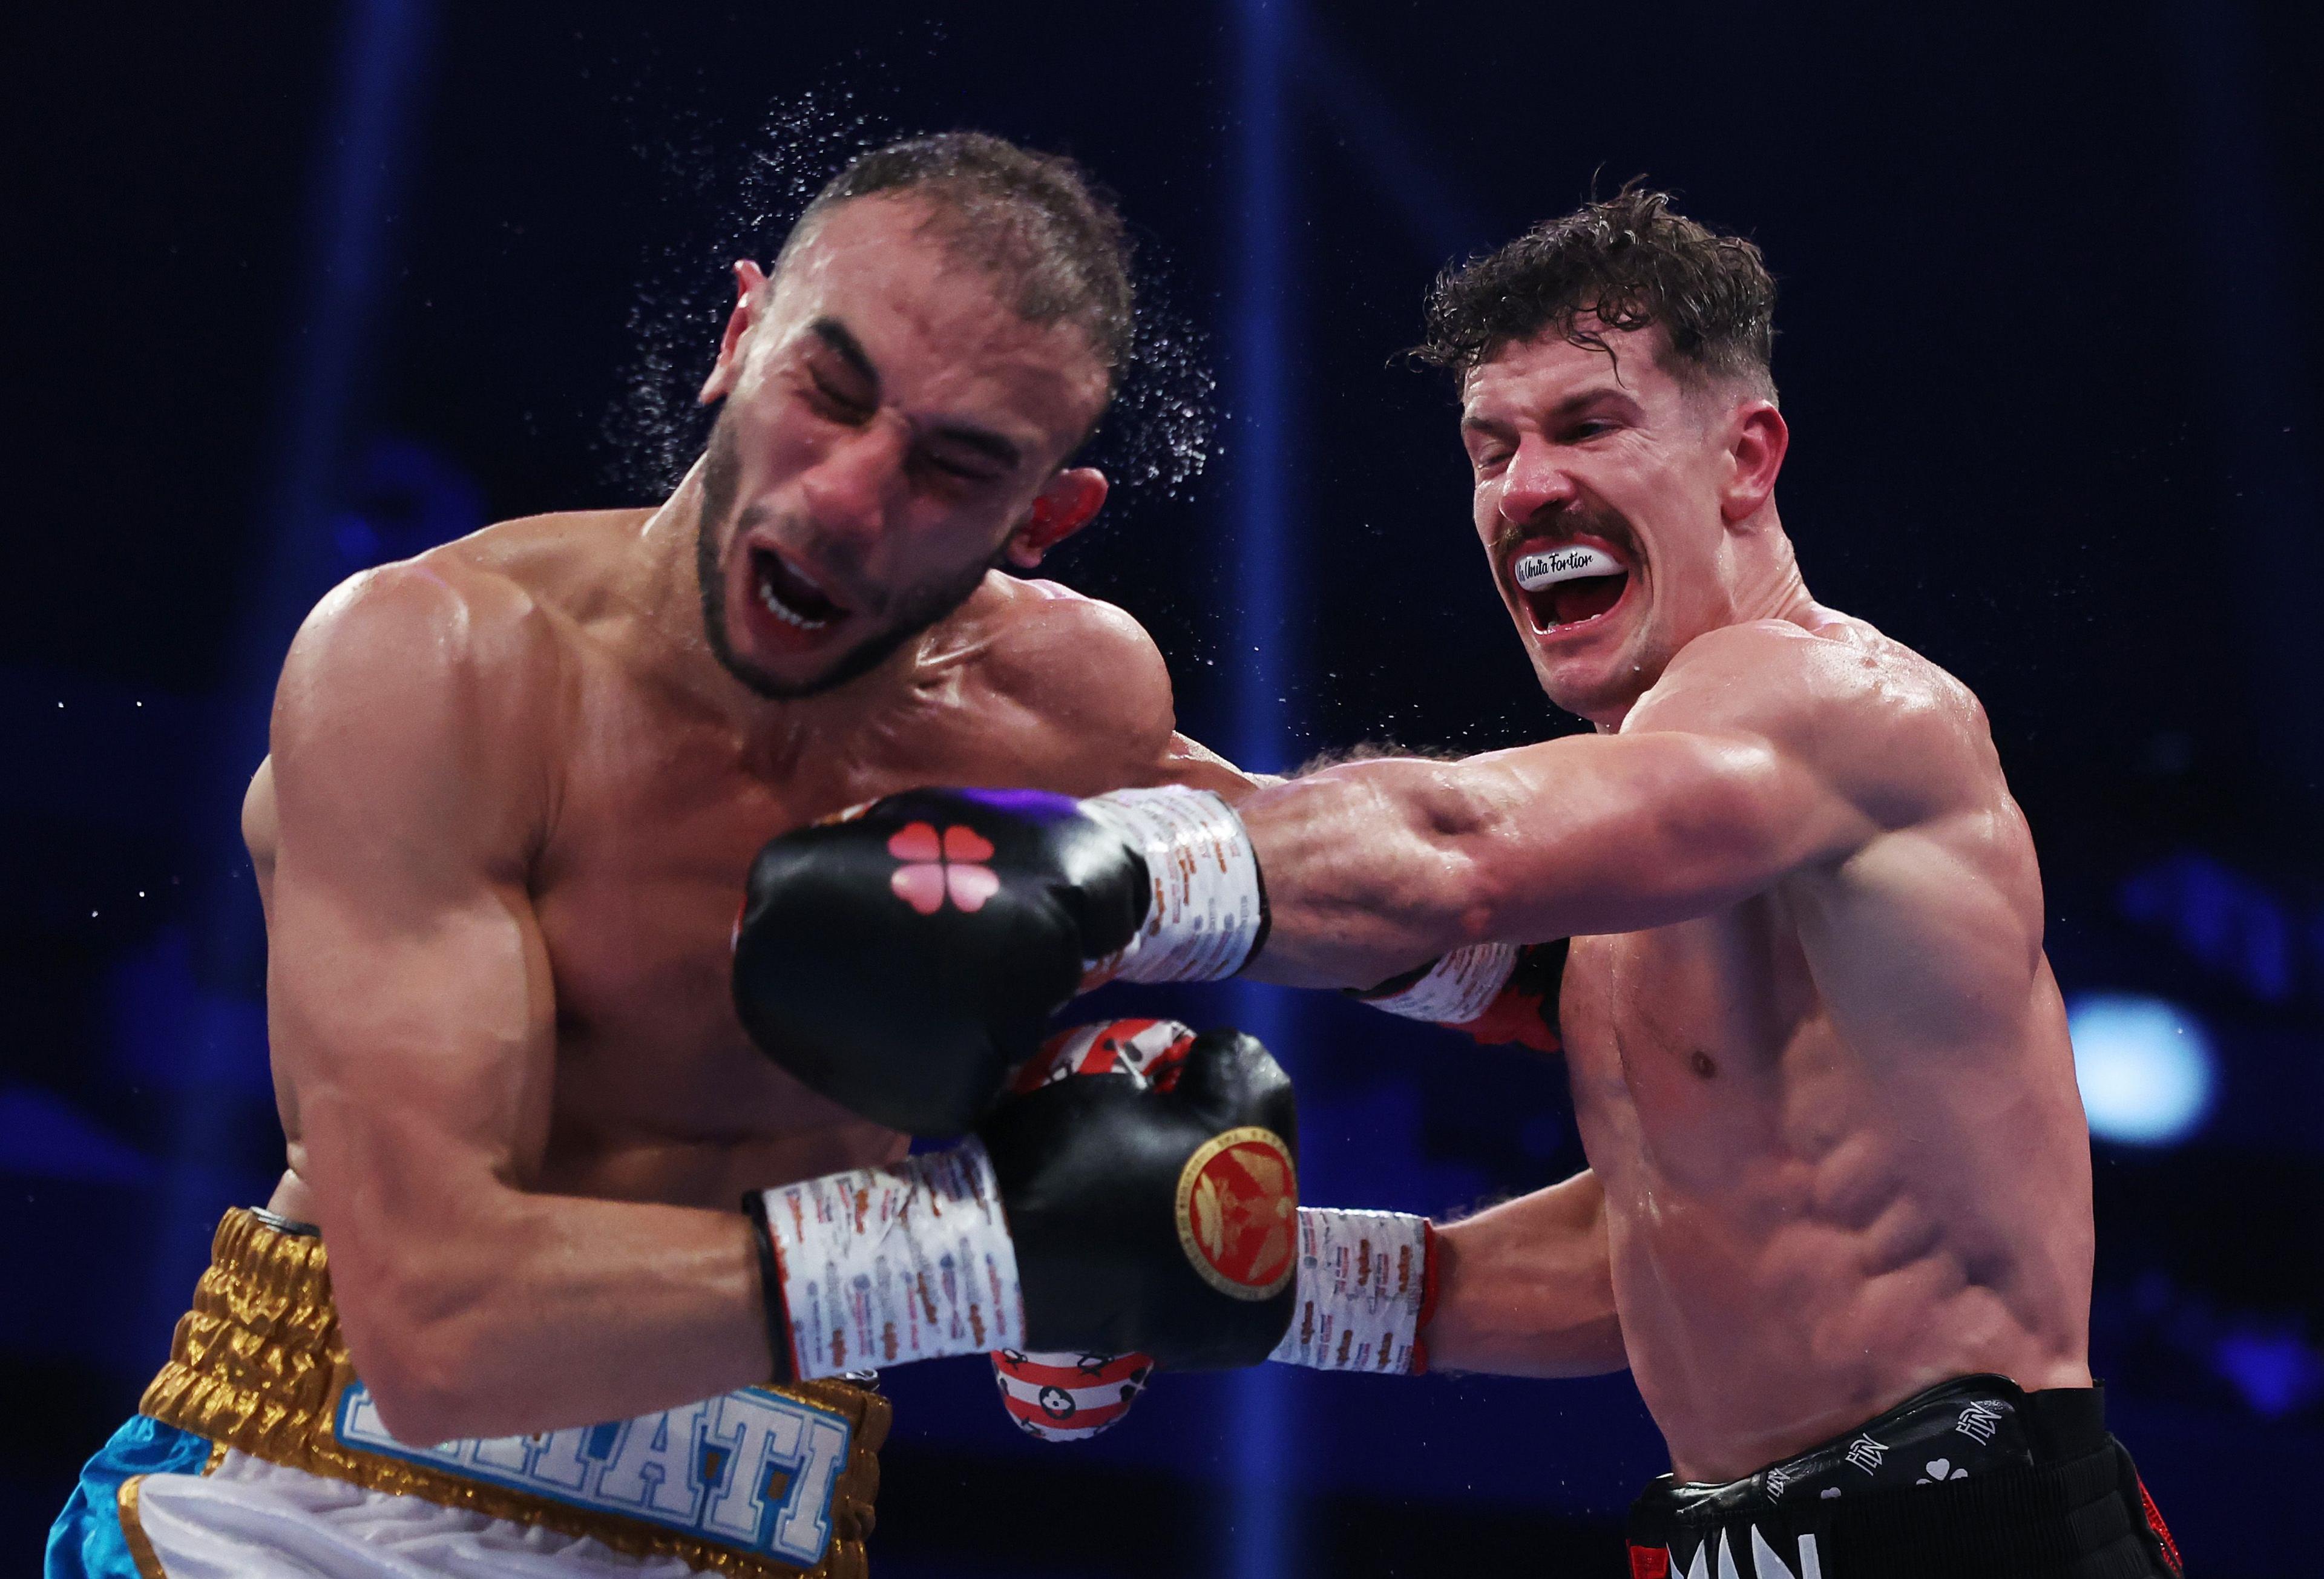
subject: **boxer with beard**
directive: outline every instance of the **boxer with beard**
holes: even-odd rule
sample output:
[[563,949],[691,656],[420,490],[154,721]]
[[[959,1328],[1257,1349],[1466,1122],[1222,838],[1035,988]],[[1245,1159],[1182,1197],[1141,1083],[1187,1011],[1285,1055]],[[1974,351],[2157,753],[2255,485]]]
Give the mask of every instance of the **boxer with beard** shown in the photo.
[[[1233,780],[1174,729],[1169,680],[1152,642],[1121,611],[1022,575],[1100,510],[1107,479],[1072,459],[1107,407],[1132,335],[1122,223],[1070,162],[958,133],[867,152],[814,200],[769,274],[748,262],[701,400],[722,405],[705,456],[659,506],[519,519],[352,579],[320,603],[292,643],[243,819],[268,923],[270,1047],[289,1165],[264,1211],[231,1213],[167,1366],[86,1476],[50,1540],[49,1574],[862,1574],[887,1406],[852,1367],[1111,1333],[1213,1364],[1263,1356],[1287,1320],[1287,1292],[1206,1293],[1185,1266],[1082,1289],[1053,1269],[1111,1207],[1058,1162],[1095,1146],[1118,1195],[1130,1150],[1153,1157],[1165,1237],[1181,1150],[1256,1125],[1287,1150],[1289,1088],[1248,1039],[1191,1039],[1175,1092],[1130,1101],[1109,1082],[1031,1094],[961,1150],[905,1160],[908,1137],[816,1095],[752,1045],[727,988],[742,875],[769,836],[908,786],[959,780],[1065,792]],[[929,834],[937,891],[971,891],[974,852]],[[912,1251],[908,1308],[880,1306],[896,1255],[934,1215],[952,1226]],[[1264,1156],[1278,1191],[1258,1203],[1288,1222],[1288,1158]]]
[[[2087,1358],[2093,1242],[2090,1160],[2060,993],[2044,954],[2042,878],[1978,700],[1960,681],[1879,630],[1810,596],[1774,497],[1789,439],[1770,370],[1774,286],[1755,245],[1675,214],[1663,194],[1634,189],[1536,229],[1439,281],[1422,354],[1456,376],[1478,542],[1543,689],[1593,732],[1460,761],[1359,760],[1278,784],[1039,803],[925,791],[850,826],[782,838],[759,859],[738,990],[762,1039],[798,1032],[799,1068],[843,1101],[875,1112],[882,1088],[945,1063],[985,1093],[1024,1055],[1023,1000],[1054,1002],[1083,981],[1229,974],[1362,991],[1392,1011],[1462,1021],[1529,980],[1561,1036],[1589,1171],[1429,1235],[1438,1297],[1415,1334],[1435,1365],[1545,1377],[1628,1368],[1667,1441],[1673,1466],[1633,1510],[1635,1574],[2084,1578],[2175,1574],[2177,1554],[2104,1416]],[[973,916],[918,918],[892,901],[870,843],[901,815],[957,820],[999,848],[1000,894]],[[862,1012],[939,956],[955,962],[956,994]],[[801,959],[807,931],[843,910],[878,947]],[[1264,911],[1240,916],[1210,897],[1233,882],[1264,892]]]

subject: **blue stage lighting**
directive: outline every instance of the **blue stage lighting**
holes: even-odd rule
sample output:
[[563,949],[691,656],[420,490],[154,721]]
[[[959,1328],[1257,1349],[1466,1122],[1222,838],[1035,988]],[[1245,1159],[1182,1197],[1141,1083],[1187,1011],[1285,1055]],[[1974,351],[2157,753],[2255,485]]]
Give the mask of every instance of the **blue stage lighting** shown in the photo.
[[2136,1145],[2163,1145],[2183,1140],[2198,1128],[2209,1109],[2215,1084],[2215,1058],[2209,1034],[2191,1011],[2161,999],[2132,994],[2081,994],[2069,1002],[2069,1024],[2078,1079],[2091,1134],[2100,1140]]
[[[1291,261],[1297,226],[1286,96],[1296,0],[1231,0],[1237,76],[1234,179],[1238,199],[1231,241],[1233,266],[1228,324],[1228,390],[1237,415],[1231,466],[1239,597],[1230,750],[1240,763],[1262,771],[1287,771],[1295,761],[1293,721],[1286,699],[1296,687],[1288,612],[1297,591],[1296,440],[1295,271]],[[1261,1365],[1236,1377],[1224,1547],[1210,1570],[1231,1579],[1296,1579],[1303,1569],[1293,1468],[1302,1457],[1288,1380],[1278,1367]],[[1298,1010],[1280,989],[1237,983],[1235,1023],[1260,1039],[1298,1076]]]

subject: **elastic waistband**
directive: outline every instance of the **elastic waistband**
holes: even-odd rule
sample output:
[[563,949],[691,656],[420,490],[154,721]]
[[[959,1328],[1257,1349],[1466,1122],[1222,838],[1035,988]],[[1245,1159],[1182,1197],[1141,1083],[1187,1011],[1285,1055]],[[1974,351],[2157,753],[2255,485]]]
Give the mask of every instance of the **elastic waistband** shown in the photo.
[[2103,1395],[2098,1388],[2026,1391],[2004,1376],[1983,1374],[1962,1377],[1928,1389],[1849,1430],[1732,1482],[1680,1482],[1665,1475],[1651,1484],[1639,1502],[1682,1519],[1766,1510],[1784,1504],[1971,1477],[2006,1468],[2028,1468],[2082,1458],[2106,1445]]
[[[693,1408],[703,1413],[727,1400],[765,1399],[777,1409],[799,1405],[844,1424],[844,1445],[828,1501],[829,1539],[818,1560],[800,1565],[593,1504],[585,1497],[522,1489],[526,1475],[554,1480],[552,1466],[533,1467],[570,1434],[576,1466],[589,1454],[601,1463],[634,1422],[530,1438],[410,1450],[362,1426],[367,1394],[352,1371],[332,1300],[325,1250],[319,1236],[278,1229],[254,1212],[236,1208],[223,1218],[190,1311],[178,1323],[170,1359],[140,1399],[141,1414],[270,1462],[364,1486],[597,1539],[632,1556],[675,1555],[695,1567],[742,1579],[862,1579],[879,1475],[877,1452],[890,1427],[890,1406],[876,1393],[834,1380],[752,1389]],[[779,1490],[786,1479],[777,1467],[764,1490]],[[475,1462],[463,1473],[461,1449]]]
[[1747,1572],[1818,1572],[1831,1579],[1873,1572],[1895,1579],[1928,1576],[2076,1574],[2081,1579],[2126,1579],[2154,1572],[2129,1458],[2105,1430],[2102,1390],[2096,1388],[2025,1391],[2005,1377],[1977,1374],[1931,1388],[1847,1432],[1735,1482],[1716,1484],[1657,1479],[1631,1509],[1628,1531],[1635,1572],[1691,1575]]
[[2060,1463],[2006,1468],[1968,1479],[1704,1517],[1655,1518],[1635,1509],[1628,1537],[1634,1573],[1677,1579],[1734,1573],[1820,1574],[1828,1579],[2143,1579],[2172,1572],[2158,1560],[2127,1454],[2110,1439],[2094,1452]]

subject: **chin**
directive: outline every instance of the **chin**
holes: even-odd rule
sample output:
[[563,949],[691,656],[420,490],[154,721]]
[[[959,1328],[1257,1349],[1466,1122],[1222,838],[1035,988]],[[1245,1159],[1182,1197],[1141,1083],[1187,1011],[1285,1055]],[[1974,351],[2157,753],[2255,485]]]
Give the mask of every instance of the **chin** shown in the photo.
[[1560,708],[1596,723],[1617,723],[1651,685],[1656,670],[1642,667],[1628,649],[1604,658],[1565,656],[1553,661],[1536,655],[1536,676],[1546,696]]
[[1555,681],[1545,674],[1541,679],[1543,691],[1558,708],[1593,723],[1621,714],[1632,698],[1623,698],[1610,696],[1600,687],[1582,688]]

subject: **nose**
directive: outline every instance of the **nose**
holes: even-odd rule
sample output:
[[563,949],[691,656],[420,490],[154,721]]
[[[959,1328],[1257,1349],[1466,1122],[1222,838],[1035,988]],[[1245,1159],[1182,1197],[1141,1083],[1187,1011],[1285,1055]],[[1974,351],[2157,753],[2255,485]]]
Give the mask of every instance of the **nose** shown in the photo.
[[835,433],[823,453],[800,478],[801,494],[816,527],[828,533],[862,537],[875,536],[882,526],[892,494],[902,478],[909,436],[903,423],[881,412],[862,426]]
[[1498,509],[1504,522],[1522,527],[1544,512],[1572,504],[1579,496],[1572,478],[1561,464],[1553,446],[1538,435],[1527,434],[1520,441],[1503,475]]

